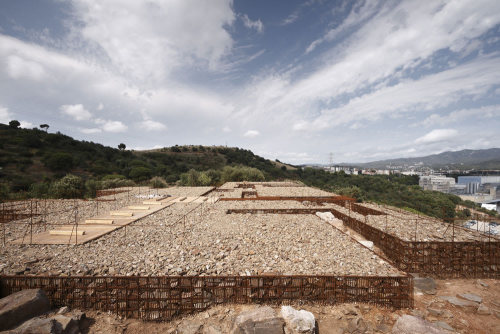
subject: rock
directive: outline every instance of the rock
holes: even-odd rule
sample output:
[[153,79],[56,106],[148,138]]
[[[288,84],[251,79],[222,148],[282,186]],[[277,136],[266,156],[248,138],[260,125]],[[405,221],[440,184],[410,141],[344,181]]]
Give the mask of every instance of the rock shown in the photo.
[[467,294],[462,294],[456,295],[460,298],[470,301],[478,303],[480,303],[482,302],[482,298],[479,296],[474,294],[466,293]]
[[59,333],[68,334],[76,334],[80,333],[78,322],[70,317],[69,317],[62,315],[57,315],[51,318],[57,322],[57,327],[61,332]]
[[444,310],[441,316],[443,318],[448,318],[446,319],[453,318],[453,314],[448,310]]
[[270,306],[263,306],[255,309],[243,312],[236,317],[231,333],[234,334],[252,334],[256,333],[267,334],[283,334],[283,328],[285,324],[283,318],[277,316],[275,311]]
[[415,290],[420,291],[426,294],[433,295],[437,294],[436,293],[436,284],[434,279],[430,278],[427,278],[418,277],[414,278],[414,286]]
[[42,314],[50,310],[50,303],[44,291],[39,289],[31,289],[27,290],[23,290],[0,299],[0,330],[6,330],[14,327],[26,320]]
[[392,334],[446,334],[445,331],[435,326],[431,323],[421,318],[409,315],[401,315],[397,320],[392,329]]
[[64,314],[69,312],[69,307],[65,306],[63,307],[62,307],[58,310],[57,314]]
[[433,323],[437,326],[446,330],[450,331],[454,331],[454,329],[445,322],[441,321],[436,321],[438,322]]
[[1,332],[8,334],[48,334],[61,333],[58,323],[54,319],[48,318],[40,318],[36,317],[38,318],[33,318],[25,322],[18,327],[7,332]]
[[372,241],[366,240],[360,240],[359,243],[366,247],[371,248],[369,249],[373,248],[373,244],[374,245]]
[[71,318],[76,321],[78,322],[86,318],[86,314],[83,312],[79,310],[73,310],[71,313]]
[[443,311],[439,309],[431,308],[427,308],[428,313],[433,316],[438,316],[442,315]]
[[298,334],[302,333],[307,334],[314,334],[315,330],[315,319],[314,315],[310,312],[303,310],[299,311],[290,306],[281,306],[281,314],[285,322],[285,334]]
[[347,331],[350,333],[363,333],[367,330],[367,326],[363,319],[361,317],[357,317],[352,319],[348,322]]
[[222,334],[222,331],[220,327],[211,325],[207,327],[204,327],[203,330],[202,334]]
[[480,304],[477,310],[477,314],[484,315],[489,315],[491,314],[491,310],[486,306],[484,304]]
[[203,325],[202,322],[193,320],[185,319],[177,326],[177,333],[180,334],[197,334],[201,333],[201,329]]
[[390,333],[391,329],[391,327],[387,324],[385,323],[381,323],[376,326],[376,330],[379,332],[386,333]]
[[451,304],[458,307],[469,310],[474,310],[474,312],[477,308],[477,303],[465,300],[450,296],[442,296],[438,298],[448,301]]
[[477,283],[481,285],[483,287],[488,288],[489,286],[487,283],[481,280],[477,280]]

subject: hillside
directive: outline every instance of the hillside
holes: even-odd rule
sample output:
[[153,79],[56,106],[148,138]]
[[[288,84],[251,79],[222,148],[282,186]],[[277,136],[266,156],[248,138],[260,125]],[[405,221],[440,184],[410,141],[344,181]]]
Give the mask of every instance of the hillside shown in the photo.
[[500,169],[500,148],[490,148],[492,149],[473,150],[449,151],[438,154],[420,157],[410,158],[403,158],[383,160],[370,162],[358,165],[366,167],[377,168],[385,168],[390,165],[393,166],[407,166],[421,164],[426,167],[437,168],[462,169]]
[[100,178],[111,175],[119,175],[137,182],[145,181],[155,176],[163,177],[168,183],[174,183],[180,179],[182,174],[192,169],[203,171],[212,169],[219,170],[226,166],[244,166],[259,169],[263,174],[265,179],[277,179],[290,176],[284,171],[283,165],[276,166],[275,163],[255,155],[251,151],[237,148],[230,148],[218,146],[178,146],[168,147],[157,150],[139,151],[121,150],[86,141],[79,141],[60,133],[49,133],[36,129],[29,129],[13,128],[0,123],[0,182],[9,184],[12,191],[19,191],[28,190],[32,183],[56,180],[69,173],[85,178]]
[[87,141],[79,141],[60,133],[49,133],[36,129],[27,129],[15,128],[0,124],[0,200],[33,197],[69,198],[74,197],[94,197],[98,189],[137,184],[147,184],[161,187],[170,184],[197,186],[219,185],[229,181],[268,181],[289,179],[301,181],[305,184],[335,193],[353,197],[360,201],[373,201],[418,211],[436,217],[454,217],[456,204],[473,206],[473,203],[463,203],[458,196],[423,190],[418,186],[418,178],[413,176],[395,175],[347,175],[343,173],[329,173],[322,170],[309,168],[302,169],[277,161],[270,161],[254,154],[249,150],[216,146],[173,146],[155,150],[141,151],[122,150]]

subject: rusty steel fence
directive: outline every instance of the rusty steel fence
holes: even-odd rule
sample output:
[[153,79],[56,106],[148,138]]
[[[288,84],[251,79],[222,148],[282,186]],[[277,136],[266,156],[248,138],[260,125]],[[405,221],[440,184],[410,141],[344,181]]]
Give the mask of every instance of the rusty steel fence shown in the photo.
[[98,277],[4,276],[0,276],[0,292],[2,297],[24,289],[40,288],[46,292],[53,307],[69,306],[73,308],[109,311],[122,316],[150,320],[168,320],[179,315],[202,311],[212,306],[225,303],[245,304],[254,303],[279,304],[294,302],[313,302],[325,304],[352,303],[368,303],[395,309],[414,307],[413,292],[413,278],[409,276],[378,277],[374,276],[175,276],[153,277]]
[[492,238],[488,241],[453,241],[449,242],[437,241],[406,241],[347,215],[334,209],[330,209],[333,215],[340,219],[349,227],[369,240],[373,241],[375,245],[381,249],[397,268],[406,272],[425,274],[440,278],[500,278],[500,241]]

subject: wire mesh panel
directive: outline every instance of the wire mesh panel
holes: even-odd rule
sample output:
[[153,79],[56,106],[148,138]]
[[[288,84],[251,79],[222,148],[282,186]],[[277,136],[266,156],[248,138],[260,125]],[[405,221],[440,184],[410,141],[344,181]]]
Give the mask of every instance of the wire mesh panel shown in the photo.
[[406,241],[347,215],[334,209],[329,209],[333,214],[344,222],[344,224],[369,240],[373,241],[376,246],[380,248],[396,267],[405,272],[427,274],[439,278],[500,278],[500,242],[493,239],[486,241],[455,242],[433,241],[420,242],[414,241]]
[[0,276],[1,297],[24,289],[39,288],[44,289],[54,307],[67,306],[74,308],[110,311],[123,316],[151,320],[168,320],[175,316],[204,310],[211,306],[224,303],[259,303],[278,304],[296,301],[309,301],[327,304],[348,303],[369,303],[397,309],[413,307],[413,279],[409,276],[388,277],[356,276],[261,276],[175,276],[153,277],[48,277],[26,276]]

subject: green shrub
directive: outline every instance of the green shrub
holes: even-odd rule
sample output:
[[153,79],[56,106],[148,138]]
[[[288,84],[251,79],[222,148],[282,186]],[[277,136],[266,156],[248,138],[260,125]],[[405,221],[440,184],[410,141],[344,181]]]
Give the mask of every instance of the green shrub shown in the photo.
[[47,157],[44,162],[46,166],[52,170],[57,171],[66,171],[70,170],[73,166],[73,159],[71,155],[67,153],[62,152],[59,152],[52,154]]
[[39,183],[32,183],[29,189],[29,196],[32,198],[44,198],[48,196],[49,192],[50,184],[48,183],[43,182]]
[[98,182],[92,179],[90,179],[85,182],[85,196],[88,198],[95,198],[97,194],[98,186]]
[[74,175],[68,174],[59,180],[52,183],[49,190],[50,197],[59,198],[79,198],[83,197],[84,192],[85,188],[83,180],[79,177]]
[[4,201],[9,199],[10,195],[10,190],[8,185],[4,183],[0,183],[0,202]]
[[152,188],[163,188],[167,187],[167,184],[163,178],[159,177],[153,177],[150,181],[149,183]]
[[150,168],[144,167],[139,167],[141,166],[132,168],[129,174],[129,177],[133,179],[134,181],[139,182],[144,181],[150,178],[152,172]]

